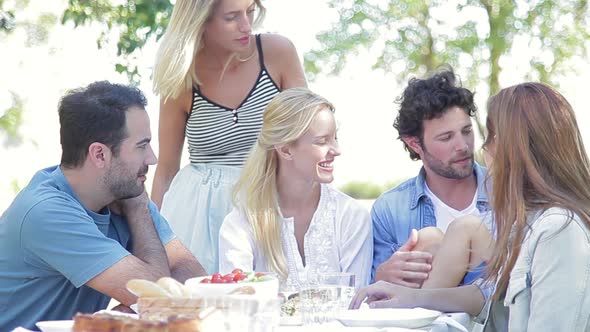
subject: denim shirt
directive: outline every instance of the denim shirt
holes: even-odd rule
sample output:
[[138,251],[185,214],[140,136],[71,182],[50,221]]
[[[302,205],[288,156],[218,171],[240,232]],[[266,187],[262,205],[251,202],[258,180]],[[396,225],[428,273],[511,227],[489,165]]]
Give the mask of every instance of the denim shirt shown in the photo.
[[590,331],[590,231],[587,225],[576,215],[567,210],[559,208],[551,208],[537,215],[523,241],[519,255],[511,272],[504,302],[509,309],[509,331]]
[[[374,252],[371,279],[374,280],[376,268],[387,259],[407,241],[412,229],[420,229],[430,226],[436,227],[436,217],[433,203],[425,193],[426,175],[423,167],[417,177],[408,180],[394,188],[384,193],[375,201],[371,213],[373,228]],[[491,218],[484,217],[489,215],[488,201],[486,185],[486,169],[474,162],[474,171],[477,183],[477,199],[476,206],[491,231]],[[482,290],[486,300],[492,292]]]

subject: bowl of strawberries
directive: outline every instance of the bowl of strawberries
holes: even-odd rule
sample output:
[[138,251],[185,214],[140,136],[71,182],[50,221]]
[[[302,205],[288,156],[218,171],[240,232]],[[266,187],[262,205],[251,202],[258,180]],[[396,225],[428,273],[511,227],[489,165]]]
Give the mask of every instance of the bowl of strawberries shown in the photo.
[[261,272],[246,272],[240,269],[234,269],[231,273],[223,274],[218,272],[208,276],[193,278],[186,280],[185,285],[190,291],[193,297],[201,297],[225,295],[243,295],[261,297],[276,297],[278,293],[279,281],[275,273]]

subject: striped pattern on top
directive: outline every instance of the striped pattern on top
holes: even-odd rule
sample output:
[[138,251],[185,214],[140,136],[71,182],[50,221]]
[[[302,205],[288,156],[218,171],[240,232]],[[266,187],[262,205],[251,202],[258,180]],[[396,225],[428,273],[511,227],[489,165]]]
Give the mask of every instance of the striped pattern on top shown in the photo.
[[242,166],[247,158],[250,151],[258,136],[262,126],[263,112],[270,101],[280,90],[269,75],[261,60],[261,70],[254,86],[246,98],[236,110],[219,105],[203,96],[195,89],[193,96],[193,103],[191,112],[187,121],[186,134],[191,163],[209,163],[228,166]]

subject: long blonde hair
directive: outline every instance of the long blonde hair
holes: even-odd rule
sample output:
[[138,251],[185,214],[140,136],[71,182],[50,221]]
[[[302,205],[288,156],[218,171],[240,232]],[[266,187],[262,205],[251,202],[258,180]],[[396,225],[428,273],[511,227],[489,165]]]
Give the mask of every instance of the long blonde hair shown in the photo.
[[281,226],[276,181],[278,162],[275,147],[279,145],[289,144],[295,141],[307,132],[315,116],[321,111],[326,109],[334,111],[334,107],[329,101],[305,88],[294,88],[283,91],[275,96],[268,106],[264,114],[261,132],[245,164],[233,193],[234,204],[244,213],[253,230],[256,242],[261,249],[270,268],[284,278],[288,276],[287,266],[282,246]]
[[[196,55],[203,48],[203,33],[205,25],[221,0],[176,0],[170,21],[157,52],[153,75],[153,90],[156,95],[160,95],[164,100],[177,97],[184,91],[189,90],[200,83],[194,67]],[[260,0],[254,0],[258,13],[254,23],[256,25],[262,22],[266,11]]]
[[573,110],[565,98],[549,86],[539,83],[524,83],[502,90],[489,100],[487,125],[489,133],[484,147],[493,145],[490,173],[492,181],[492,197],[491,202],[498,234],[493,256],[489,264],[488,279],[497,279],[496,298],[506,289],[512,269],[520,252],[522,242],[528,228],[527,217],[533,212],[553,207],[560,207],[576,214],[590,227],[590,166]]

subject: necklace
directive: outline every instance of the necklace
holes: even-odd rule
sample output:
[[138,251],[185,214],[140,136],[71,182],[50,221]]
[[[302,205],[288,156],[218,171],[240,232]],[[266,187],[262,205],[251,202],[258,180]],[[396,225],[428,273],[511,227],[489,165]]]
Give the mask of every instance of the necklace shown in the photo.
[[237,60],[242,63],[247,61],[253,58],[256,53],[256,49],[254,48],[252,52],[248,57],[244,58],[245,59],[240,58],[239,53],[236,57]]

